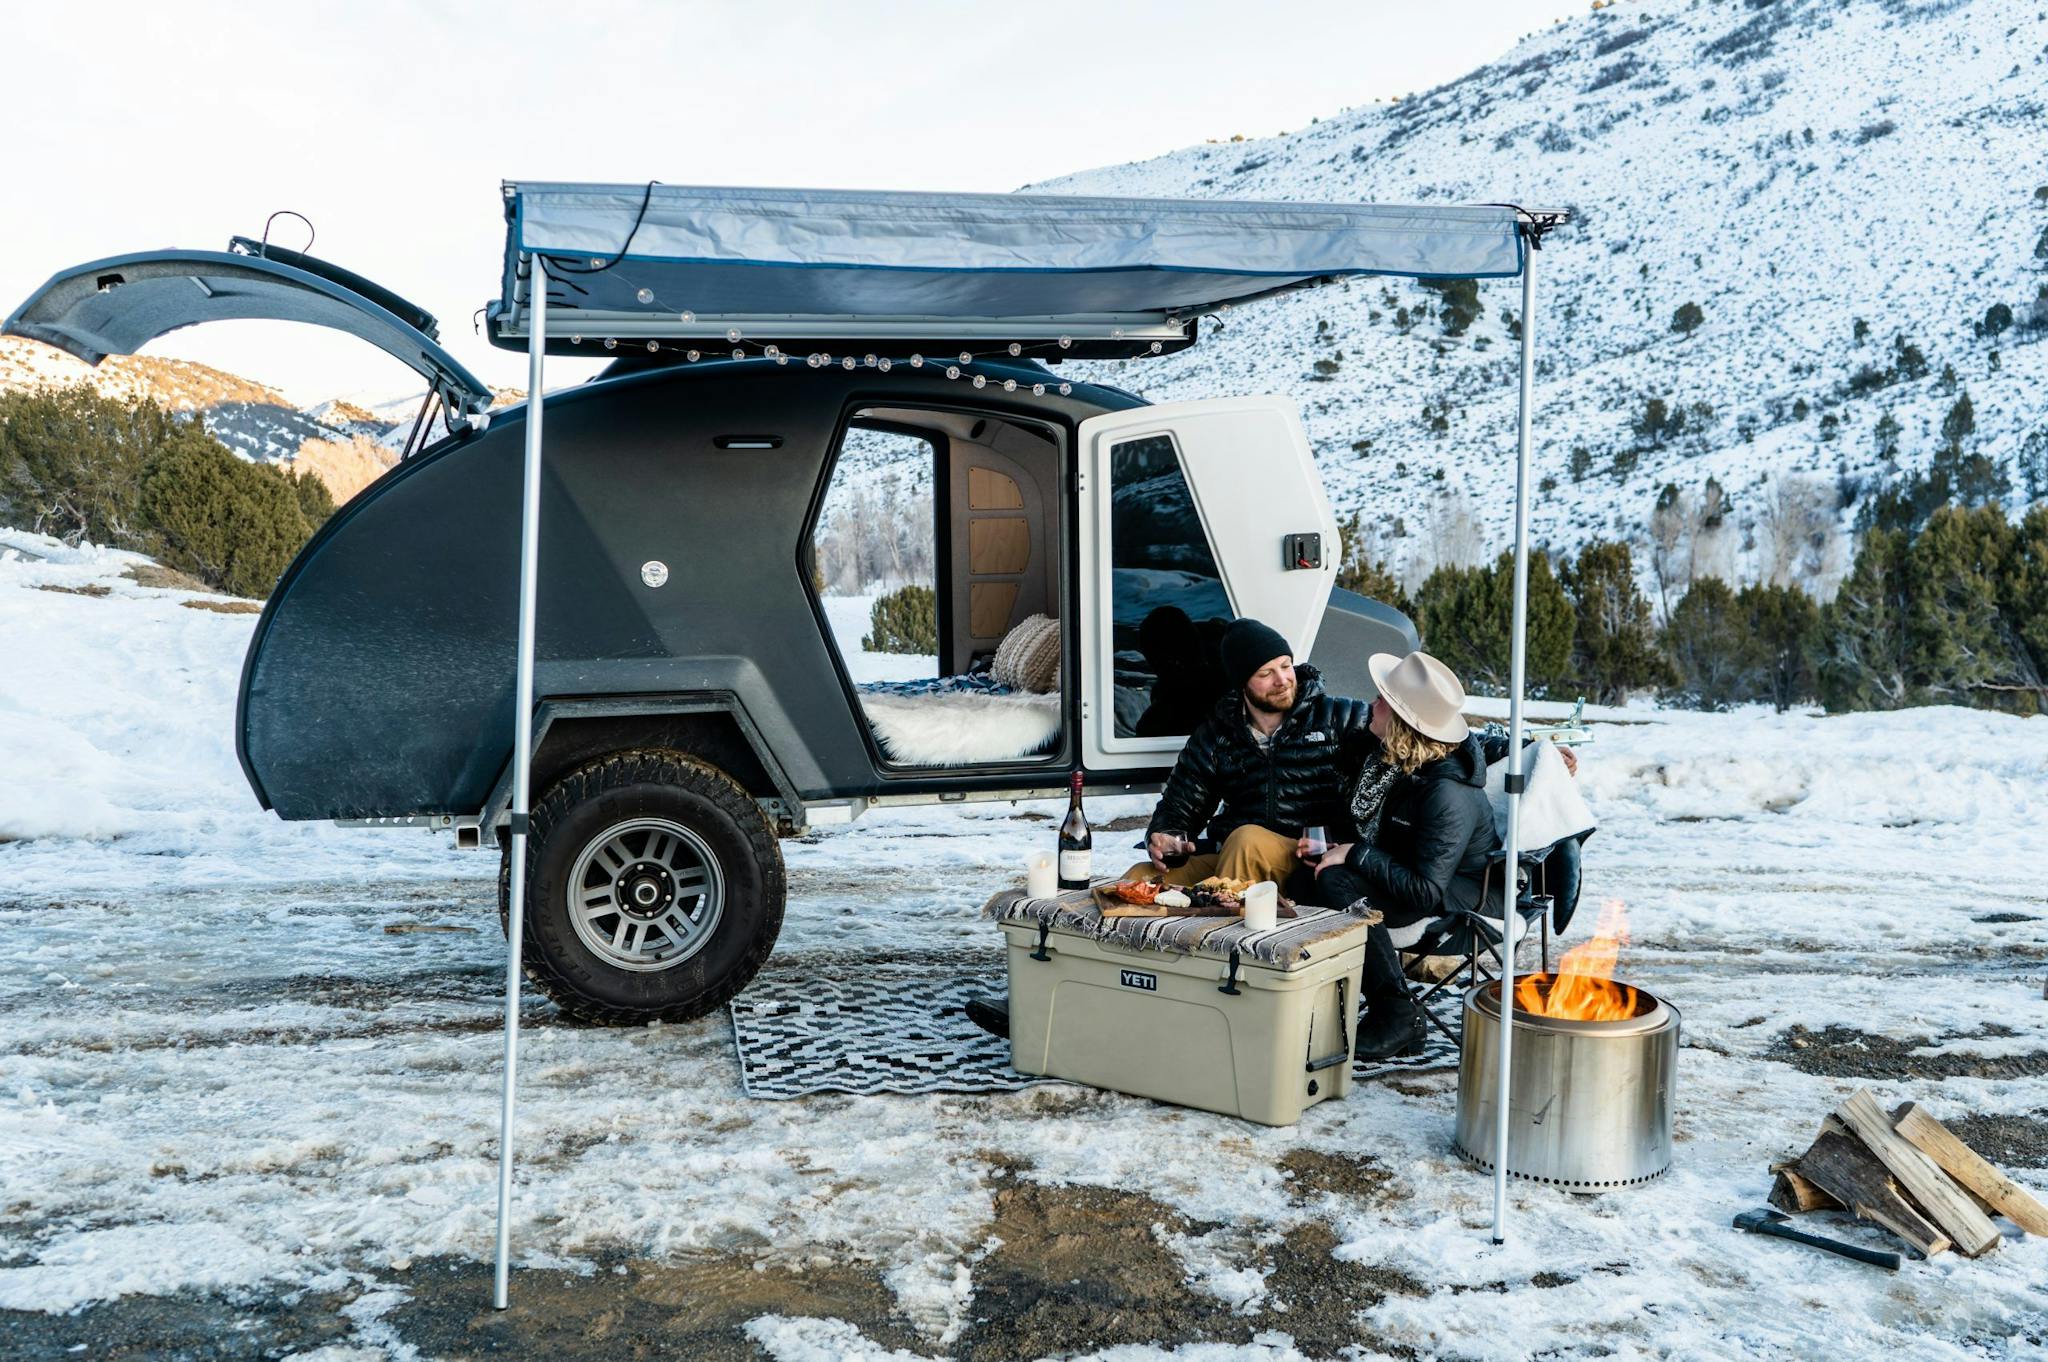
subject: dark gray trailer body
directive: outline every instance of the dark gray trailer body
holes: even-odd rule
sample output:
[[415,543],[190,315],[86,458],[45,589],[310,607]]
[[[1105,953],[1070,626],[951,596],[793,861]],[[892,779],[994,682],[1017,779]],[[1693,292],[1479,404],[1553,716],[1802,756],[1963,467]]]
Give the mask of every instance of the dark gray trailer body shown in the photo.
[[[1117,389],[1077,383],[1069,396],[1028,394],[1048,373],[1037,365],[982,365],[992,377],[1023,376],[1020,394],[991,393],[901,366],[889,373],[699,363],[629,372],[549,395],[535,690],[550,730],[537,741],[536,789],[590,753],[593,733],[625,746],[677,741],[708,754],[791,823],[808,802],[1059,787],[1073,762],[1075,723],[1065,724],[1059,750],[1022,761],[961,768],[893,768],[877,749],[809,582],[810,528],[852,413],[877,406],[986,413],[1045,424],[1066,436],[1087,416],[1144,405]],[[238,755],[257,798],[284,819],[470,819],[502,810],[511,731],[519,478],[524,407],[418,453],[336,512],[282,576],[257,625],[243,671],[237,718]],[[1336,690],[1370,695],[1364,660],[1372,651],[1414,645],[1412,626],[1384,606],[1336,591],[1314,657]],[[1112,774],[1116,785],[1142,785],[1163,778],[1164,768]],[[661,589],[649,589],[640,572],[652,560],[675,574]],[[1060,573],[1071,597],[1081,575]]]

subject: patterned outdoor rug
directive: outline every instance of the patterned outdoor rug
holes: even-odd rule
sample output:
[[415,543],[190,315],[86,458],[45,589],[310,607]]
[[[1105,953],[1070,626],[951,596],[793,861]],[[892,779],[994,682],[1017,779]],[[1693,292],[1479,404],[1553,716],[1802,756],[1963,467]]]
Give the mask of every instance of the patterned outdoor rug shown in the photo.
[[1009,1042],[982,1031],[963,1012],[969,996],[1003,997],[1008,983],[1001,967],[985,975],[936,977],[930,967],[881,967],[850,980],[795,979],[759,983],[730,1004],[743,1087],[750,1098],[781,1100],[828,1092],[909,1094],[1013,1091],[1046,1080],[1018,1072],[1009,1065]]
[[[846,981],[812,978],[762,981],[730,1004],[743,1088],[750,1098],[781,1101],[821,1093],[896,1094],[1009,1092],[1050,1080],[1020,1073],[1009,1066],[1009,1043],[980,1030],[963,1012],[968,996],[1001,997],[1007,981],[1000,967],[980,975],[936,977],[932,967],[880,967]],[[1422,1056],[1355,1065],[1354,1074],[1361,1080],[1456,1067],[1458,1049],[1432,1028]],[[1438,995],[1433,1010],[1455,1028],[1462,993],[1449,988]]]
[[[1355,1060],[1353,1071],[1355,1080],[1366,1081],[1402,1073],[1434,1072],[1457,1068],[1459,1061],[1459,1047],[1432,1026],[1427,1028],[1425,1046],[1421,1054],[1413,1057],[1376,1061]],[[1457,988],[1447,988],[1438,993],[1430,1004],[1430,1011],[1456,1033],[1460,1025],[1463,991]]]

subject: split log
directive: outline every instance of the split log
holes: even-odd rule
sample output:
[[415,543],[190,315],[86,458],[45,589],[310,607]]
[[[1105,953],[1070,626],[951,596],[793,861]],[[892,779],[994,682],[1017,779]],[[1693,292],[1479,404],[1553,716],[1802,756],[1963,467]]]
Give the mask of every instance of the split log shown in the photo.
[[1918,1148],[1968,1192],[2029,1234],[2048,1235],[2048,1207],[1976,1153],[1918,1104],[1908,1104],[1894,1124],[1895,1131]]
[[1865,1089],[1849,1097],[1834,1114],[1889,1169],[1897,1181],[1966,1256],[1975,1257],[1997,1246],[2001,1234],[1971,1199],[1931,1158],[1893,1130],[1873,1096]]
[[1859,1217],[1886,1227],[1925,1257],[1932,1257],[1949,1249],[1952,1242],[1907,1199],[1881,1161],[1832,1116],[1823,1122],[1821,1133],[1797,1163],[1797,1172]]
[[1795,1160],[1773,1166],[1775,1181],[1768,1200],[1772,1206],[1794,1215],[1815,1211],[1846,1209],[1843,1205],[1799,1171]]

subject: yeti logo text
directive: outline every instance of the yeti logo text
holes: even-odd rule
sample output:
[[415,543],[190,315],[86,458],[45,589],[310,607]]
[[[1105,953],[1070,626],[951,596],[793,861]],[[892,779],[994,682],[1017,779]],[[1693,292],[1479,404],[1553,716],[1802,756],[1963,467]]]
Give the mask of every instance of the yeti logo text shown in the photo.
[[1148,991],[1157,991],[1157,978],[1156,974],[1127,969],[1121,969],[1120,974],[1120,982],[1122,986]]

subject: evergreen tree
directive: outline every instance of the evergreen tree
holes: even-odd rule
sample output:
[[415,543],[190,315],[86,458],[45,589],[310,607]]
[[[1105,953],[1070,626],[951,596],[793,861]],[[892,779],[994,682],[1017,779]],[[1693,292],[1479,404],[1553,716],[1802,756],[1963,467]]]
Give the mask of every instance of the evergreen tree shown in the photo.
[[0,393],[0,523],[61,538],[74,545],[84,541],[130,549],[142,546],[136,488],[143,464],[180,425],[153,401],[128,405],[100,395],[86,384],[65,388]]
[[168,565],[188,571],[228,593],[251,598],[264,598],[311,532],[291,478],[272,466],[245,462],[193,425],[180,423],[143,468],[138,491],[142,514],[149,527],[152,554]]
[[2025,669],[2001,608],[2001,590],[2016,543],[2016,531],[1997,505],[1969,509],[1946,506],[1936,509],[1905,550],[1904,567],[1910,671],[1916,689],[1947,703],[1997,702],[1999,693],[2026,683]]
[[1974,411],[1967,389],[1959,396],[1942,422],[1941,432],[1946,450],[1959,453],[1963,439],[1975,431]]
[[2028,713],[2039,712],[2048,702],[2048,504],[2033,507],[2016,528],[2006,570],[2001,580],[2000,603],[2021,683],[2031,685],[2032,691],[2018,693],[2016,708]]
[[1600,703],[1620,703],[1630,691],[1671,683],[1675,676],[1658,649],[1648,601],[1637,588],[1630,549],[1625,542],[1593,540],[1583,546],[1575,562],[1566,565],[1562,583],[1575,608],[1574,667],[1583,688]]
[[1688,337],[1703,323],[1704,313],[1697,303],[1689,301],[1681,305],[1674,313],[1671,322],[1671,330]]
[[[1509,551],[1489,567],[1442,567],[1432,573],[1415,595],[1413,615],[1426,649],[1453,669],[1469,687],[1497,694],[1506,692],[1511,675],[1513,556]],[[1526,673],[1529,688],[1538,694],[1567,686],[1571,678],[1574,611],[1545,554],[1533,553],[1529,562]]]
[[935,590],[931,587],[911,584],[876,599],[871,609],[871,633],[862,639],[861,648],[865,652],[919,655],[936,655],[938,648]]
[[1484,308],[1479,299],[1477,280],[1472,279],[1420,280],[1422,287],[1437,294],[1441,300],[1439,309],[1445,335],[1456,336],[1464,334],[1473,322],[1483,315]]
[[1912,702],[1904,562],[1907,532],[1873,528],[1864,533],[1850,574],[1823,613],[1824,644],[1817,669],[1820,700],[1831,711],[1894,709]]
[[1762,584],[1743,588],[1735,601],[1743,632],[1741,655],[1745,685],[1751,698],[1769,699],[1779,713],[1816,696],[1818,684],[1816,670],[1821,642],[1821,611],[1811,597],[1798,587]]
[[1695,579],[1672,610],[1661,634],[1662,646],[1673,667],[1672,699],[1704,709],[1718,710],[1745,699],[1746,671],[1744,624],[1733,593],[1719,578],[1703,577]]

